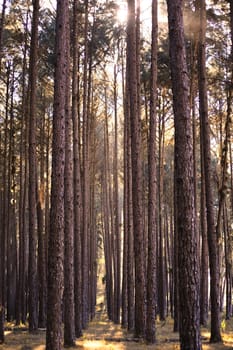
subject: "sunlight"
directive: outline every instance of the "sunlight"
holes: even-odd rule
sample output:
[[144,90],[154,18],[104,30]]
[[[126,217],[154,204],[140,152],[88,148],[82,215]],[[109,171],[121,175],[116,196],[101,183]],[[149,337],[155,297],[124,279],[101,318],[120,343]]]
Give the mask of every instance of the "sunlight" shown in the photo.
[[120,1],[118,7],[119,5],[116,16],[117,17],[117,21],[121,24],[125,24],[127,21],[127,3],[124,1]]

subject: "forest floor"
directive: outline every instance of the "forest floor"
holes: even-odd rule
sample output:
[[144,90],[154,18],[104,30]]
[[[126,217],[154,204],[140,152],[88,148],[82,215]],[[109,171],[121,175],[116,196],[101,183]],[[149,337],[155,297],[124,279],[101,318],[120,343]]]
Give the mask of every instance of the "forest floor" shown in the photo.
[[[128,333],[119,326],[107,320],[105,312],[98,311],[95,319],[90,324],[87,330],[85,330],[83,336],[76,341],[77,347],[70,349],[91,350],[141,350],[146,349],[163,350],[161,349],[172,350],[179,350],[178,334],[172,331],[173,324],[171,319],[167,319],[166,323],[157,322],[157,341],[156,345],[147,345],[145,342],[134,339],[132,334]],[[45,331],[41,330],[34,334],[29,334],[28,330],[18,328],[6,332],[5,344],[0,346],[0,350],[45,350]],[[222,333],[223,337],[223,344],[208,344],[209,334],[208,329],[202,329],[202,334],[203,350],[233,350],[233,322],[224,324],[224,329]]]
[[[164,349],[169,350],[179,350],[179,338],[178,333],[173,333],[173,322],[171,318],[167,318],[166,321],[162,322],[157,321],[156,326],[156,333],[157,341],[155,345],[148,345],[144,342],[134,338],[133,334],[129,333],[119,325],[114,324],[107,319],[105,307],[104,292],[104,286],[99,284],[99,292],[97,298],[96,316],[94,320],[90,322],[89,327],[83,332],[83,336],[77,340],[76,347],[69,349],[73,350],[77,349],[84,350],[140,350],[147,349],[160,350]],[[26,328],[15,327],[11,325],[7,325],[5,344],[0,345],[0,350],[45,350],[45,330],[40,330],[35,334],[30,334]],[[203,350],[233,350],[233,318],[229,321],[222,321],[222,328],[223,344],[209,344],[209,340],[210,334],[208,328],[203,328],[201,332],[202,336]]]

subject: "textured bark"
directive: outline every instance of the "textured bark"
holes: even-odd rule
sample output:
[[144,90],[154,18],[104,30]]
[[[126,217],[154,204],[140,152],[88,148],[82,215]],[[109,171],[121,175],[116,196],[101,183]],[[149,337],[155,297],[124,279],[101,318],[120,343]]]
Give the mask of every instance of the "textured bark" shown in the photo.
[[135,279],[134,275],[135,271],[134,256],[134,247],[133,224],[133,212],[132,189],[132,164],[131,149],[130,126],[130,122],[129,99],[129,92],[127,88],[127,114],[126,118],[127,130],[127,214],[128,216],[127,235],[128,257],[127,262],[127,268],[128,302],[128,330],[131,331],[134,329],[135,321]]
[[209,295],[208,276],[208,250],[207,227],[206,214],[205,187],[204,164],[202,146],[201,148],[201,193],[200,197],[201,203],[200,208],[200,215],[201,235],[202,239],[201,252],[201,270],[200,293],[200,322],[203,326],[207,324],[209,307],[208,299]]
[[0,273],[0,289],[1,287],[0,294],[0,343],[3,343],[5,339],[4,336],[5,311],[5,294],[6,276],[5,272],[6,268],[6,249],[7,227],[7,158],[8,154],[7,150],[8,136],[9,113],[9,107],[10,85],[10,68],[8,65],[7,69],[6,90],[5,112],[4,135],[5,133],[4,140],[3,162],[4,166],[3,171],[2,177],[3,175],[3,190],[2,209],[1,216],[2,226],[1,233],[0,260],[1,258],[0,265],[1,268]]
[[157,255],[158,267],[157,278],[158,300],[158,311],[160,320],[165,320],[166,316],[166,298],[165,273],[164,240],[164,236],[163,219],[164,215],[163,204],[163,200],[164,194],[163,196],[164,188],[163,190],[164,176],[164,154],[165,150],[164,146],[165,138],[165,117],[163,101],[161,107],[161,111],[159,114],[159,120],[158,135],[159,133],[158,150],[159,157],[158,164],[159,171],[158,178],[158,236],[157,240],[158,244],[158,251]]
[[39,0],[35,0],[33,3],[33,9],[32,28],[30,52],[29,75],[29,94],[30,98],[29,115],[29,194],[29,266],[29,278],[28,276],[29,284],[29,331],[35,331],[38,327],[38,286],[37,263],[37,239],[36,222],[37,218],[36,209],[36,194],[37,188],[36,184],[37,180],[36,177],[36,92],[37,70],[38,44],[38,34],[39,12]]
[[38,184],[37,195],[37,217],[38,239],[38,299],[39,307],[38,320],[38,324],[39,328],[46,328],[46,312],[47,290],[47,276],[46,253],[46,246],[45,223],[45,177],[44,179],[45,171],[45,133],[45,118],[46,112],[45,101],[45,97],[46,96],[42,95],[43,103],[43,113],[40,119],[40,137],[39,148],[40,152],[39,156],[40,160],[40,166],[39,179],[37,179]]
[[14,156],[15,147],[14,114],[13,116],[14,100],[15,68],[13,64],[11,69],[10,82],[10,106],[9,110],[10,118],[9,125],[8,160],[7,165],[8,169],[7,192],[7,218],[6,227],[7,233],[6,240],[7,248],[6,252],[7,258],[7,321],[11,321],[15,319],[15,308],[16,286],[16,275],[17,257],[16,244],[15,205],[14,187],[15,167],[15,154]]
[[120,230],[119,207],[119,202],[118,195],[119,197],[118,182],[118,122],[117,99],[117,65],[114,65],[114,111],[115,127],[114,134],[115,132],[114,139],[114,170],[113,174],[114,186],[114,200],[113,204],[114,208],[114,227],[116,251],[115,250],[116,258],[116,269],[115,273],[114,294],[114,322],[119,324],[120,320],[120,310],[121,302],[120,298],[121,288],[120,278],[121,274],[121,243]]
[[148,205],[148,251],[147,274],[147,311],[146,334],[146,340],[150,343],[155,343],[156,336],[155,333],[156,305],[156,231],[156,192],[157,188],[156,151],[156,111],[157,89],[157,44],[158,30],[157,7],[157,0],[152,0],[152,36],[151,59],[151,76],[150,99],[150,116],[149,139],[149,151],[148,164],[149,168]]
[[143,221],[142,194],[142,172],[141,149],[141,131],[140,116],[138,108],[138,89],[137,56],[135,10],[135,0],[128,0],[128,14],[129,12],[127,31],[127,54],[129,73],[129,85],[130,105],[131,137],[132,178],[133,219],[134,245],[135,271],[135,336],[140,337],[144,337],[145,333],[145,274],[144,270],[145,260],[144,248]]
[[81,185],[80,162],[80,152],[79,115],[79,111],[78,107],[79,99],[79,86],[78,75],[77,73],[79,68],[78,61],[78,2],[79,1],[75,0],[73,6],[73,63],[72,86],[72,108],[73,130],[73,143],[74,165],[74,260],[75,264],[74,267],[74,271],[75,311],[75,334],[78,339],[82,334],[82,278],[81,267],[82,263],[81,254],[81,210],[82,203],[81,202]]
[[54,101],[53,130],[52,159],[52,173],[51,196],[50,229],[49,235],[48,258],[48,277],[47,322],[46,345],[46,350],[60,350],[62,346],[62,310],[61,306],[62,302],[64,272],[63,268],[64,254],[64,175],[65,153],[65,112],[66,104],[67,70],[67,46],[66,42],[67,38],[68,1],[59,1],[57,3],[56,30],[56,36],[55,51],[56,55],[55,76]]
[[66,43],[67,46],[66,51],[66,76],[66,96],[65,119],[65,158],[64,181],[64,220],[64,235],[65,233],[64,242],[64,346],[70,347],[75,345],[75,325],[74,302],[74,199],[73,192],[74,194],[73,179],[73,151],[72,140],[73,136],[72,131],[73,127],[72,122],[72,118],[70,108],[70,41],[70,31],[69,22],[67,19],[66,27],[66,36],[67,34]]
[[113,307],[114,303],[113,292],[113,253],[112,230],[112,217],[110,213],[110,206],[111,200],[110,191],[111,191],[110,187],[109,153],[109,142],[107,112],[107,91],[105,88],[105,113],[104,136],[104,164],[103,179],[104,197],[103,201],[104,205],[104,223],[105,235],[104,239],[105,249],[106,278],[106,287],[107,301],[108,315],[110,320],[113,320],[114,315],[114,311]]
[[122,44],[121,54],[121,58],[122,62],[121,61],[122,71],[122,92],[123,98],[124,120],[124,129],[123,148],[124,160],[123,167],[124,175],[123,210],[123,260],[122,265],[123,263],[122,270],[122,297],[121,301],[122,305],[122,318],[121,323],[123,328],[127,328],[128,322],[128,274],[127,270],[128,250],[128,206],[127,208],[128,200],[127,196],[128,192],[128,170],[127,166],[128,162],[127,151],[127,107],[126,97],[125,70],[123,48]]
[[209,253],[210,281],[210,292],[211,314],[211,333],[210,342],[221,342],[220,325],[220,295],[219,280],[220,276],[219,265],[218,248],[217,235],[215,227],[214,210],[213,202],[212,183],[211,157],[210,144],[210,133],[208,115],[207,86],[207,82],[205,64],[206,60],[205,47],[206,19],[205,0],[199,0],[200,20],[200,28],[198,58],[198,73],[199,93],[200,115],[200,122],[201,140],[203,152],[205,183],[206,206],[207,214],[207,229]]
[[90,218],[89,207],[89,134],[88,111],[88,5],[89,1],[85,0],[85,27],[84,31],[85,45],[84,53],[83,82],[83,222],[82,245],[82,318],[83,328],[86,328],[89,318],[89,304],[88,306],[89,298],[88,300],[89,292],[88,288],[89,282],[89,263],[88,242]]
[[19,192],[19,254],[19,274],[17,291],[18,291],[17,299],[16,303],[17,305],[16,324],[20,324],[20,321],[25,322],[26,318],[26,314],[25,310],[26,302],[25,298],[26,290],[25,286],[26,274],[26,257],[25,234],[25,220],[26,192],[26,181],[25,172],[27,175],[27,167],[28,159],[27,154],[25,149],[26,129],[27,104],[26,83],[27,58],[27,54],[28,20],[28,11],[27,11],[24,42],[23,57],[22,87],[22,104],[21,108],[22,118],[20,129],[21,134],[20,139],[20,148],[19,183],[20,187]]
[[201,349],[199,303],[199,278],[195,221],[193,171],[193,155],[192,126],[189,103],[189,84],[186,59],[183,24],[182,1],[175,1],[167,0],[168,9],[169,29],[170,51],[172,82],[175,131],[175,175],[176,197],[177,221],[178,249],[179,283],[179,301],[180,323],[179,329],[180,335],[181,350],[197,350]]

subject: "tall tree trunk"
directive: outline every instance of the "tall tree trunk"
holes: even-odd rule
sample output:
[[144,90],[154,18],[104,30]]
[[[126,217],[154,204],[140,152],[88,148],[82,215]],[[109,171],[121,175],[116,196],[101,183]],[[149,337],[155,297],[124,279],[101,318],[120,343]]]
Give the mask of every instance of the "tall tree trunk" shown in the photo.
[[25,264],[26,256],[26,251],[24,243],[25,241],[25,204],[24,202],[26,189],[25,172],[27,168],[27,154],[25,151],[26,127],[27,109],[27,100],[28,93],[26,93],[26,83],[27,61],[27,51],[28,43],[27,45],[28,31],[28,20],[29,16],[27,11],[25,28],[25,32],[23,54],[22,82],[22,104],[21,109],[22,117],[20,129],[20,148],[19,183],[20,188],[19,191],[19,256],[19,271],[18,286],[17,307],[16,324],[20,324],[20,321],[25,322],[25,312],[23,311],[25,308],[25,298],[24,298],[26,291],[24,283],[25,279],[25,274],[26,268]]
[[137,62],[136,32],[135,11],[135,0],[128,0],[128,15],[129,13],[127,31],[127,54],[129,73],[130,113],[131,129],[131,138],[132,176],[133,212],[134,249],[135,267],[135,336],[140,337],[144,337],[145,331],[145,274],[144,268],[145,264],[144,244],[143,219],[142,196],[142,172],[141,149],[141,127],[138,106],[138,85]]
[[35,0],[33,3],[33,9],[32,28],[30,52],[29,75],[30,108],[29,109],[29,186],[29,331],[35,331],[38,327],[38,287],[37,264],[37,250],[36,211],[36,193],[37,189],[36,182],[37,182],[36,175],[36,92],[37,70],[38,44],[38,34],[39,12],[39,0]]
[[120,320],[120,308],[121,304],[120,299],[120,295],[121,287],[120,283],[121,269],[121,239],[120,234],[119,211],[119,202],[118,195],[119,197],[118,182],[118,121],[117,98],[117,66],[115,63],[114,68],[114,115],[115,119],[114,142],[114,173],[113,171],[114,184],[114,228],[116,247],[116,269],[115,273],[114,294],[114,322],[119,324]]
[[208,116],[207,93],[207,82],[205,64],[206,60],[205,47],[206,19],[206,15],[205,0],[199,0],[200,22],[199,48],[198,57],[198,71],[199,93],[200,113],[201,139],[203,150],[204,169],[205,181],[206,206],[207,214],[207,229],[209,253],[210,279],[210,291],[211,313],[211,333],[210,342],[221,342],[220,325],[220,309],[219,280],[220,276],[219,267],[218,246],[217,237],[215,226],[212,187],[212,179],[210,143],[210,134]]
[[4,334],[5,312],[5,302],[6,272],[5,274],[6,266],[6,250],[7,228],[7,160],[8,154],[7,150],[8,136],[9,112],[9,107],[10,85],[10,66],[7,66],[6,93],[5,111],[4,140],[3,163],[4,164],[2,178],[3,176],[3,186],[2,213],[1,220],[2,218],[1,241],[0,251],[1,253],[0,257],[1,261],[0,266],[1,267],[0,274],[0,289],[1,287],[0,294],[0,343],[4,343]]
[[83,93],[83,217],[82,258],[82,316],[83,328],[86,328],[88,322],[89,316],[88,299],[89,293],[88,289],[89,279],[89,263],[88,244],[89,226],[90,222],[89,217],[90,217],[89,208],[89,144],[88,146],[89,140],[88,105],[88,7],[89,1],[85,0],[85,26],[84,33],[85,43],[84,62]]
[[75,334],[78,339],[82,334],[82,275],[81,270],[82,266],[81,237],[81,204],[81,185],[80,162],[80,152],[79,115],[79,111],[78,107],[79,99],[79,84],[77,71],[79,71],[78,56],[78,0],[74,0],[73,9],[73,63],[72,86],[72,108],[73,130],[73,143],[74,165],[74,259],[75,263],[74,267],[75,303]]
[[156,338],[155,331],[156,305],[156,231],[156,192],[157,188],[156,163],[156,114],[157,86],[157,53],[158,27],[157,0],[152,0],[152,36],[151,59],[150,104],[150,116],[149,139],[149,149],[148,164],[149,168],[148,203],[148,251],[147,274],[147,311],[146,334],[146,340],[150,343],[154,343]]
[[201,150],[200,154],[201,160],[201,187],[200,202],[201,200],[200,207],[200,225],[202,241],[201,250],[201,270],[200,293],[200,323],[205,326],[207,324],[209,307],[208,306],[209,293],[208,278],[208,240],[207,233],[206,202],[205,195],[206,197],[205,188],[204,162],[203,155],[203,146],[201,143]]
[[66,124],[65,131],[65,158],[64,181],[64,219],[65,217],[64,226],[64,232],[65,236],[64,241],[64,346],[70,347],[75,345],[75,330],[74,297],[74,203],[73,190],[74,192],[73,181],[73,166],[72,131],[73,127],[72,122],[72,118],[70,108],[70,34],[69,20],[67,20],[66,36],[67,34],[66,43],[67,46],[66,51],[66,70],[67,68],[66,89],[65,124]]
[[127,328],[128,322],[128,273],[127,269],[128,251],[128,205],[127,207],[128,201],[127,195],[128,193],[128,170],[127,163],[128,165],[127,152],[127,118],[126,120],[127,107],[125,89],[125,68],[124,63],[123,46],[122,48],[121,58],[122,60],[122,91],[123,99],[124,121],[124,126],[123,149],[124,158],[123,169],[124,177],[123,211],[123,249],[122,284],[122,319],[121,323],[123,328]]
[[199,279],[195,217],[193,187],[193,157],[192,124],[189,103],[189,84],[186,60],[183,19],[182,7],[184,3],[180,0],[175,2],[171,0],[167,0],[168,10],[170,53],[172,81],[174,118],[175,124],[175,173],[177,224],[178,246],[179,286],[179,299],[180,325],[179,330],[180,334],[181,350],[201,350],[199,308]]
[[54,100],[53,131],[52,158],[52,172],[51,195],[50,230],[49,235],[48,258],[48,282],[47,319],[46,350],[61,350],[62,344],[62,307],[63,281],[64,271],[63,267],[64,255],[64,175],[65,153],[65,125],[66,103],[67,75],[67,69],[69,68],[67,64],[67,49],[68,47],[66,42],[68,37],[67,30],[67,26],[69,15],[69,11],[68,0],[57,0],[56,35],[55,52],[56,56],[55,75]]

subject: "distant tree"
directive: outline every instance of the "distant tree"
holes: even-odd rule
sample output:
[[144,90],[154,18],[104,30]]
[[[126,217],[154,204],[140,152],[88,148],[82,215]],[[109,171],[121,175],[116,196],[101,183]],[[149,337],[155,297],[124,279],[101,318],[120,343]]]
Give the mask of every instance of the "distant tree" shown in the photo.
[[195,224],[193,170],[193,160],[192,125],[189,102],[189,84],[187,68],[184,35],[183,14],[182,10],[183,4],[182,0],[175,1],[167,0],[168,10],[169,31],[170,49],[170,57],[172,81],[173,100],[173,104],[175,128],[175,185],[176,191],[175,202],[177,213],[178,268],[179,278],[179,318],[180,322],[179,329],[181,346],[181,350],[198,350],[202,349],[200,335],[199,279],[196,232]]

